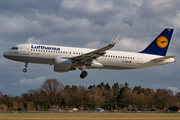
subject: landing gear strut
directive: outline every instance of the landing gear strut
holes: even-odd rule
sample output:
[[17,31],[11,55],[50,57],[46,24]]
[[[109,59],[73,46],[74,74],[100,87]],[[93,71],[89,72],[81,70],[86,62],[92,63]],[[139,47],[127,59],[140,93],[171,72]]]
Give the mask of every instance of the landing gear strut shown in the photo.
[[82,73],[80,75],[81,78],[83,79],[89,74],[85,71],[82,71]]
[[23,71],[25,74],[27,71],[27,69],[28,63],[26,61],[25,65],[25,69],[24,67]]

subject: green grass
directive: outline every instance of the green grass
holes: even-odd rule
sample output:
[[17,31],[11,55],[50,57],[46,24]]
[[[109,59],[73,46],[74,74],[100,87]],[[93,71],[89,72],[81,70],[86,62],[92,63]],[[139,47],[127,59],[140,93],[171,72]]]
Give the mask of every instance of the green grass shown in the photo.
[[114,119],[124,119],[128,120],[129,119],[134,120],[138,119],[147,120],[153,120],[151,119],[157,120],[178,119],[180,120],[180,113],[0,113],[0,119],[16,119],[20,120],[25,119],[37,119],[58,120],[58,119],[65,120],[82,120],[93,119],[91,120],[109,119],[113,120]]

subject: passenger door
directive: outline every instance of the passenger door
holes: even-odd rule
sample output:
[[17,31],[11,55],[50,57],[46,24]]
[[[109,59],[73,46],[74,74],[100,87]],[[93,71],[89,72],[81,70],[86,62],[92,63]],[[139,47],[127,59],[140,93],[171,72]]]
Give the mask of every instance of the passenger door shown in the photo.
[[26,55],[29,55],[29,45],[24,45],[24,53],[22,54]]
[[143,55],[142,54],[138,54],[138,60],[137,64],[143,64]]

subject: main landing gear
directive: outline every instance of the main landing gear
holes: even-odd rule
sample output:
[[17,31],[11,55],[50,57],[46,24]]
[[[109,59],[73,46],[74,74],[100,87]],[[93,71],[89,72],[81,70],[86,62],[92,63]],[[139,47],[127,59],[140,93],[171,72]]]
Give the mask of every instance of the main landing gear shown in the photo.
[[82,71],[82,73],[80,75],[81,78],[83,79],[89,74],[85,71]]
[[24,67],[23,71],[25,74],[27,71],[28,63],[26,61],[25,65],[25,69]]
[[88,74],[85,70],[86,67],[84,66],[83,65],[81,69],[79,69],[83,72],[80,74],[80,78],[84,79]]

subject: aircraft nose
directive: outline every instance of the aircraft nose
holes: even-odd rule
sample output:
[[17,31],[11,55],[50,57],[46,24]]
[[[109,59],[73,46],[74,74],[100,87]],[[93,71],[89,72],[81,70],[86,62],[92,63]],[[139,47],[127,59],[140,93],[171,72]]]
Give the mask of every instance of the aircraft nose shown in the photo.
[[3,55],[6,59],[8,55],[8,52],[7,51],[3,53]]

